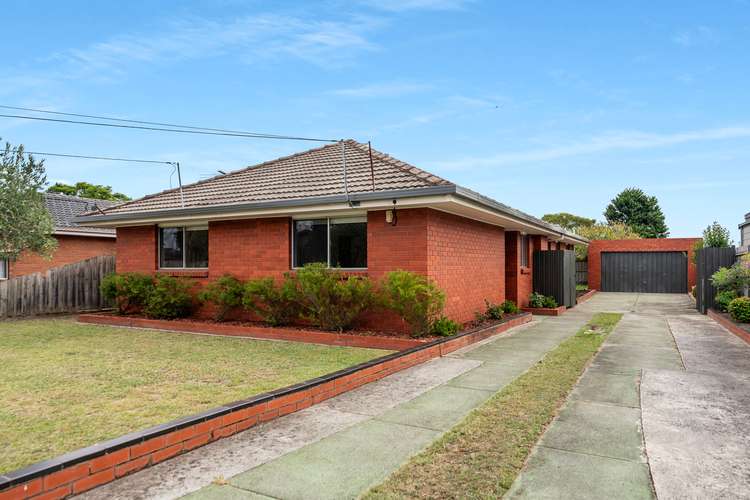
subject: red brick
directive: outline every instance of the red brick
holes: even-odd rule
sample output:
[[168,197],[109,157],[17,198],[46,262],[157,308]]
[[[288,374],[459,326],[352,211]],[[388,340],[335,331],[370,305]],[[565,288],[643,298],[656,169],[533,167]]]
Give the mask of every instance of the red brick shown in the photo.
[[259,417],[256,415],[245,420],[241,421],[236,424],[238,432],[245,430],[257,424]]
[[27,498],[42,492],[42,478],[38,478],[33,480],[0,492],[0,500],[15,500],[21,498]]
[[148,454],[154,451],[158,450],[167,446],[167,441],[165,436],[159,436],[136,445],[130,447],[130,458],[136,458],[140,456]]
[[90,465],[87,461],[64,469],[44,477],[44,490],[50,490],[64,484],[69,483],[86,476],[89,474],[89,469]]
[[67,484],[55,489],[50,491],[47,491],[35,497],[34,496],[34,500],[56,500],[64,498],[68,496],[72,493],[72,484]]
[[205,444],[209,442],[211,437],[211,433],[206,433],[197,436],[188,440],[188,441],[184,442],[183,446],[186,451],[196,448]]
[[132,472],[142,469],[150,463],[151,457],[150,455],[147,455],[124,463],[120,465],[115,468],[115,473],[116,477],[121,477]]
[[156,451],[152,454],[152,463],[155,464],[177,455],[183,450],[183,443],[179,443],[169,447]]
[[107,468],[109,468],[129,460],[130,456],[128,447],[91,460],[91,472],[95,473]]
[[78,494],[88,490],[107,483],[115,479],[114,468],[110,468],[76,481],[73,485],[73,493]]
[[213,431],[212,439],[217,439],[235,434],[237,432],[237,428],[236,423],[228,426],[222,427]]
[[116,243],[114,238],[68,236],[57,235],[53,237],[58,241],[58,246],[49,259],[30,252],[23,252],[19,258],[10,264],[10,278],[36,273],[43,273],[52,268],[77,262],[101,255],[115,255]]
[[166,446],[170,446],[174,444],[183,442],[193,437],[197,434],[196,426],[190,426],[170,433],[165,436],[166,442]]

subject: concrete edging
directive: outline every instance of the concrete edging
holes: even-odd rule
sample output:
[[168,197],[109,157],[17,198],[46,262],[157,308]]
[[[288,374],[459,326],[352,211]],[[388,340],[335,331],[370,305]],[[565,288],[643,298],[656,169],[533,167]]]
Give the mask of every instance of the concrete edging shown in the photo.
[[743,340],[750,345],[750,332],[748,332],[715,310],[710,308],[706,311],[708,316],[730,332]]
[[594,295],[599,291],[595,289],[591,289],[585,293],[580,296],[579,295],[576,299],[576,303],[579,304],[584,302],[588,300],[594,296]]
[[295,412],[405,369],[447,354],[531,321],[531,314],[520,314],[491,326],[468,331],[455,336],[436,340],[291,386],[205,411],[64,454],[0,476],[0,500],[10,500],[30,498],[63,498],[89,490],[209,443],[248,429],[258,424]]
[[525,312],[528,312],[534,315],[553,316],[559,316],[565,313],[567,309],[565,306],[559,306],[555,308],[538,308],[522,307],[521,310]]

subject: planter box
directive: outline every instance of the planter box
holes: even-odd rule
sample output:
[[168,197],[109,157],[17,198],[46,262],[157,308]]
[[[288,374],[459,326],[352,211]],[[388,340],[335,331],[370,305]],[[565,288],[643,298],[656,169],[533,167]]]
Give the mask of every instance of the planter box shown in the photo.
[[589,290],[585,293],[577,297],[577,304],[583,303],[593,297],[597,292],[598,291],[594,289],[590,289],[592,290]]
[[726,329],[746,342],[750,344],[750,323],[738,323],[734,321],[728,313],[722,313],[712,309],[707,309],[707,315]]
[[560,316],[566,312],[566,306],[559,306],[555,308],[535,308],[525,307],[521,308],[522,311],[532,313],[533,315],[554,316]]
[[[397,372],[447,354],[531,321],[531,314],[521,314],[506,318],[495,324],[466,331],[455,336],[424,342],[417,346],[281,389],[235,402],[73,451],[0,476],[0,500],[41,496],[53,498],[62,498],[83,492],[204,445],[246,430],[256,425],[306,408]],[[101,315],[83,315],[95,319],[117,317]]]

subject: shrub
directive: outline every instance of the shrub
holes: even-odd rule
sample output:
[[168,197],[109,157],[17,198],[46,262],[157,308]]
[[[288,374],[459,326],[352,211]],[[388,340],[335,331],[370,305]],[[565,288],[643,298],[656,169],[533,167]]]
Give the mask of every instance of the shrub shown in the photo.
[[505,300],[501,305],[502,309],[505,314],[515,314],[519,312],[519,309],[517,305],[514,301],[510,300]]
[[296,273],[296,285],[303,314],[308,319],[321,328],[341,331],[351,328],[356,320],[374,301],[373,288],[369,278],[352,276],[344,278],[339,270],[327,269],[323,263],[307,264]]
[[554,297],[550,296],[546,296],[540,293],[534,292],[530,294],[529,302],[530,308],[557,308],[557,303]]
[[249,281],[245,284],[242,304],[248,310],[256,314],[266,323],[272,326],[288,325],[299,317],[300,311],[297,292],[294,280],[287,275],[282,283],[277,284],[273,278],[262,278]]
[[214,319],[218,321],[223,321],[231,310],[238,307],[242,304],[243,292],[243,285],[241,281],[230,275],[225,275],[205,286],[197,296],[200,301],[212,303],[215,308]]
[[143,311],[148,317],[162,319],[173,319],[190,315],[193,305],[193,299],[190,291],[193,286],[192,280],[180,279],[169,276],[160,276],[155,279],[153,288],[148,295]]
[[554,308],[558,307],[558,305],[555,298],[551,296],[545,296],[543,302],[543,307],[548,308]]
[[494,320],[499,320],[503,318],[504,312],[502,304],[493,304],[489,302],[489,301],[485,299],[485,303],[486,307],[485,316],[487,319]]
[[460,324],[444,316],[442,316],[437,320],[433,323],[431,331],[432,335],[437,336],[451,336],[456,334],[460,329]]
[[737,293],[732,290],[726,290],[718,293],[715,298],[714,303],[716,309],[722,312],[726,312],[730,303],[733,299],[737,298]]
[[713,274],[711,280],[714,287],[721,291],[734,291],[738,293],[742,292],[745,287],[750,286],[750,267],[748,267],[742,262],[738,262],[729,268],[723,267]]
[[728,310],[733,319],[738,322],[745,323],[750,323],[750,297],[739,297],[734,299],[729,303]]
[[102,281],[100,288],[104,297],[114,301],[120,314],[126,314],[140,311],[145,305],[149,295],[154,287],[153,277],[149,275],[136,273],[125,273],[119,274],[113,273],[106,276]]
[[445,295],[434,283],[422,275],[402,270],[388,272],[381,284],[382,301],[384,306],[392,310],[402,317],[410,327],[412,336],[421,336],[429,334],[434,323],[440,318],[445,303]]

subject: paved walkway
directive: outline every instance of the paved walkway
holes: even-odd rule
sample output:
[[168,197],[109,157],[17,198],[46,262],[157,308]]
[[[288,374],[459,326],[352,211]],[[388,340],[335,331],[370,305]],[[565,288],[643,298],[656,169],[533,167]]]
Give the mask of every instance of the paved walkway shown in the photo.
[[625,315],[581,379],[557,418],[548,429],[508,494],[508,498],[654,498],[750,498],[750,440],[746,431],[750,415],[750,356],[748,346],[709,319],[696,313],[686,295],[598,294],[599,310],[622,311]]
[[382,481],[411,457],[426,447],[497,391],[516,378],[562,341],[572,335],[591,318],[596,307],[588,305],[590,301],[560,317],[543,319],[514,329],[506,334],[386,378],[297,413],[276,420],[212,444],[104,486],[84,495],[88,499],[145,498],[174,498],[192,492],[190,498],[322,498],[354,498]]

